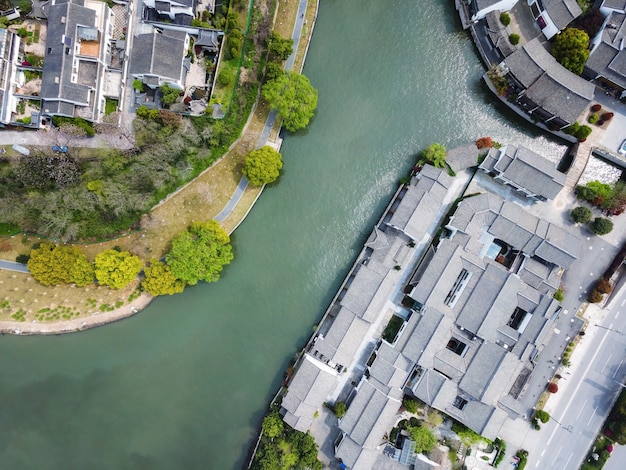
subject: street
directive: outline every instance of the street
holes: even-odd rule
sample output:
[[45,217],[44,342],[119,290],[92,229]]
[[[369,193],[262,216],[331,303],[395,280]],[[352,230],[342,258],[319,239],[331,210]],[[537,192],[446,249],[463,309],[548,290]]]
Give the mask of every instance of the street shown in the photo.
[[572,357],[573,367],[565,369],[561,374],[563,378],[559,382],[560,389],[549,402],[547,407],[552,419],[537,433],[536,447],[530,450],[528,468],[578,468],[584,459],[621,389],[620,385],[626,374],[625,358],[626,346],[626,290],[622,290],[612,301],[607,310],[595,312],[600,314],[591,321],[581,342]]

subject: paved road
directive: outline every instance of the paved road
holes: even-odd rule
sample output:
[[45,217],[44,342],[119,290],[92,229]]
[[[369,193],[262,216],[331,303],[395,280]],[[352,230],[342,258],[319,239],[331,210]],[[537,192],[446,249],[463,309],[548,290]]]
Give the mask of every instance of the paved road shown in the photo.
[[577,366],[565,371],[560,382],[560,400],[554,404],[551,410],[552,419],[537,434],[539,439],[530,454],[527,469],[546,468],[573,469],[579,467],[595,437],[599,431],[621,389],[620,384],[626,376],[626,290],[620,292],[612,301],[610,306],[591,321],[586,334],[580,346],[581,350],[575,352],[572,361],[577,361]]
[[24,273],[29,273],[29,271],[26,265],[19,263],[4,260],[0,260],[0,269],[9,270]]

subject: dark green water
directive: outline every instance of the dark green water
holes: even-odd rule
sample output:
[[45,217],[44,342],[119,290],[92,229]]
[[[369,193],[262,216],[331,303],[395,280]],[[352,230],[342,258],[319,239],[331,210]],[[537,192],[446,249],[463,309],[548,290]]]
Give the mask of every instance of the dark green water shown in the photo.
[[37,338],[3,336],[0,340],[0,463],[1,468],[45,469],[228,469],[241,467],[266,405],[276,391],[290,357],[303,345],[395,188],[396,182],[413,165],[416,152],[436,140],[449,147],[488,135],[501,142],[515,141],[556,158],[565,148],[543,138],[493,104],[478,78],[484,72],[468,35],[461,32],[452,1],[430,0],[323,0],[305,70],[320,94],[318,114],[306,133],[286,137],[282,151],[286,166],[280,182],[267,189],[252,212],[233,237],[236,257],[218,284],[197,286],[176,297],[156,300],[148,309],[129,320],[75,335]]

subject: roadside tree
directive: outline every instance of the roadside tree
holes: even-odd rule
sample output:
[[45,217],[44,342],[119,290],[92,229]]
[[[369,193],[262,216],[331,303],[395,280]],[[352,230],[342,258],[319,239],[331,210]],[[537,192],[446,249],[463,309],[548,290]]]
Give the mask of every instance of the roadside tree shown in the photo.
[[165,295],[171,295],[183,292],[185,285],[184,281],[179,280],[173,275],[169,266],[162,262],[156,259],[152,259],[149,266],[144,269],[145,278],[142,282],[142,286],[145,291],[154,296]]
[[276,109],[283,120],[283,125],[288,131],[293,132],[306,127],[309,123],[314,114],[318,100],[318,92],[310,83],[309,79],[303,75],[293,72],[287,72],[266,83],[262,90],[263,97],[267,99],[272,109]]
[[280,153],[269,146],[265,146],[249,153],[244,163],[243,169],[243,173],[250,183],[255,186],[261,186],[275,181],[278,177],[283,164]]
[[589,37],[587,33],[582,30],[575,28],[567,28],[556,36],[552,53],[559,63],[569,70],[578,75],[582,73],[585,64],[589,56]]
[[189,285],[194,285],[199,281],[213,282],[218,280],[224,266],[230,263],[233,258],[229,235],[223,230],[217,221],[212,220],[207,222],[198,222],[192,223],[189,229],[176,235],[172,242],[172,249],[166,256],[166,262],[170,266],[172,274],[177,278]]
[[95,256],[95,274],[99,283],[115,289],[121,289],[128,285],[139,273],[143,266],[142,261],[136,256],[127,251],[120,252],[112,249],[108,249]]

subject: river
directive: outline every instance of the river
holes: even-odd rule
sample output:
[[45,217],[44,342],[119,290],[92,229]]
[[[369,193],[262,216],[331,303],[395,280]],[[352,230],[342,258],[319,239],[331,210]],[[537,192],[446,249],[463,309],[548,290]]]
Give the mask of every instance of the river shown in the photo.
[[129,320],[77,334],[54,337],[1,337],[0,407],[0,459],[3,468],[38,469],[228,469],[241,467],[266,406],[279,385],[290,358],[304,344],[402,176],[413,166],[417,152],[434,141],[450,147],[484,136],[525,145],[557,160],[566,148],[546,138],[496,104],[479,79],[484,71],[468,34],[462,32],[452,1],[428,0],[323,0],[304,72],[319,91],[319,109],[308,130],[285,138],[282,150],[285,166],[280,181],[266,189],[253,211],[232,237],[236,258],[218,283],[191,287],[181,295],[156,300],[149,308]]

